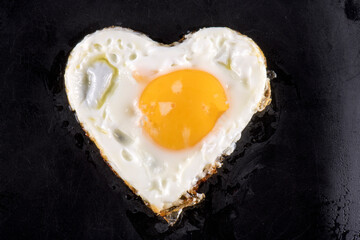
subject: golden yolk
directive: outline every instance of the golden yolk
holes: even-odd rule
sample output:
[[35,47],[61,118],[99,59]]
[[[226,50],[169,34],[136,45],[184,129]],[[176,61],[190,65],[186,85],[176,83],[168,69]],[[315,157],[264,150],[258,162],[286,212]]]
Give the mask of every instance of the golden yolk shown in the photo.
[[180,70],[163,75],[155,79],[148,84],[142,93],[139,102],[139,106],[144,116],[142,120],[142,126],[145,131],[157,144],[168,149],[175,150],[179,150],[193,146],[200,142],[213,128],[217,120],[229,107],[224,89],[218,80],[212,75],[203,71],[186,69]]

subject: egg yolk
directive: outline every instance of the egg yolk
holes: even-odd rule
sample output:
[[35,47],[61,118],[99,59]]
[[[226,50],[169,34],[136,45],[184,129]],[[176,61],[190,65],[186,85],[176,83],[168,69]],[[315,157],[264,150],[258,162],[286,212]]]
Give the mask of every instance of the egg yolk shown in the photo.
[[145,131],[157,144],[168,149],[175,150],[179,150],[194,146],[199,142],[212,130],[218,119],[229,107],[224,89],[219,81],[212,75],[204,71],[189,69],[185,69],[176,71],[160,76],[149,83],[143,91],[139,100],[139,106],[143,114],[142,122],[142,126]]

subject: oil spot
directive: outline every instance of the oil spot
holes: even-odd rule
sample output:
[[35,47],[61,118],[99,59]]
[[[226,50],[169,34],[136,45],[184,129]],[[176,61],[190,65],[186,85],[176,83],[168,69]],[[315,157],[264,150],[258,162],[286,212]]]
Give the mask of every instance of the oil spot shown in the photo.
[[351,20],[356,21],[360,20],[360,0],[346,0],[345,3],[345,13],[348,19]]
[[85,154],[87,162],[89,162],[96,170],[97,166],[93,160],[93,159],[90,154],[90,151],[89,150],[85,150]]
[[267,70],[267,78],[271,80],[275,79],[276,77],[277,79],[277,73],[276,75],[275,71],[271,70]]
[[155,226],[154,226],[157,231],[157,232],[162,233],[166,232],[169,228],[169,225],[167,223],[159,222],[160,223],[156,223]]
[[69,122],[67,121],[63,121],[62,124],[62,128],[67,128],[69,126]]
[[60,112],[63,111],[64,107],[63,109],[63,106],[59,105],[54,107],[56,108],[55,109]]
[[250,132],[252,137],[251,142],[255,143],[259,143],[267,141],[275,132],[277,127],[277,117],[273,109],[269,108],[268,110],[263,113],[258,114],[254,115],[254,116],[250,124],[251,126]]
[[75,145],[79,148],[82,149],[84,141],[84,139],[82,135],[83,134],[77,133],[74,135],[75,142],[76,141]]

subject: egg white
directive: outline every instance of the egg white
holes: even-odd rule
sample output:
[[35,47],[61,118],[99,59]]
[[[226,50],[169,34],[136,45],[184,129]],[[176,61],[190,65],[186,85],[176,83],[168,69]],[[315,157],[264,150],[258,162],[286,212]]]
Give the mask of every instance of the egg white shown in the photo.
[[[121,27],[114,27],[101,30],[87,36],[73,49],[69,58],[65,75],[65,84],[69,101],[84,129],[95,142],[113,170],[145,200],[149,203],[154,211],[159,212],[180,203],[179,198],[196,185],[198,181],[206,175],[205,168],[218,162],[220,156],[231,153],[243,130],[255,112],[259,110],[259,105],[264,99],[264,93],[268,87],[265,58],[259,48],[251,39],[228,28],[205,28],[186,36],[184,41],[171,46],[159,44],[146,36]],[[138,101],[143,89],[146,85],[138,83],[133,77],[134,72],[151,79],[176,70],[189,68],[202,70],[215,76],[223,85],[229,101],[229,108],[218,120],[211,132],[199,143],[191,148],[179,151],[166,150],[155,143],[144,133],[140,124],[141,112],[138,107]]]

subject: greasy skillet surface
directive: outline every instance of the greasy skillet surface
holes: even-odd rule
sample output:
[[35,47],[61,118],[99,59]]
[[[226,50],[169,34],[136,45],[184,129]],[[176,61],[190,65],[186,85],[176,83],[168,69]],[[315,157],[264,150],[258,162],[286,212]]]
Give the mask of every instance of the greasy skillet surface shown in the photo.
[[[0,5],[1,70],[0,93],[0,236],[5,239],[197,239],[356,239],[360,238],[360,183],[359,149],[360,115],[359,103],[360,77],[360,2],[355,0],[329,1],[326,5],[321,1],[290,1],[249,1],[164,1],[160,3],[149,1],[110,1],[106,3],[99,1],[39,1],[35,4],[28,1],[3,1]],[[110,25],[121,25],[147,34],[153,39],[166,43],[176,42],[184,33],[206,26],[227,26],[251,37],[258,43],[267,58],[269,67],[279,75],[272,82],[272,103],[264,113],[257,114],[246,129],[235,153],[226,160],[223,168],[199,188],[206,193],[206,200],[197,207],[187,210],[178,224],[170,230],[164,221],[154,215],[111,171],[102,160],[94,144],[90,142],[68,108],[62,76],[69,51],[87,34]]]

